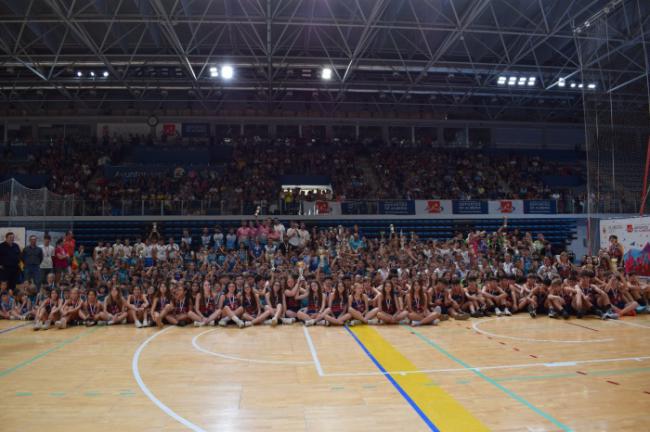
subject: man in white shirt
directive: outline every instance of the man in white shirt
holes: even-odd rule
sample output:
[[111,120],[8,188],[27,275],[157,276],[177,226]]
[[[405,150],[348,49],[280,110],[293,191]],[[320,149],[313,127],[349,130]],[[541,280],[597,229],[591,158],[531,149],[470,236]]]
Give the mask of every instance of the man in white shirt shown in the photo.
[[165,247],[165,251],[167,252],[168,257],[170,260],[174,260],[176,258],[179,251],[179,245],[175,243],[173,238],[171,237],[170,236],[168,243]]
[[138,258],[143,258],[145,254],[144,251],[146,246],[142,241],[140,237],[138,237],[134,246],[134,249]]
[[273,222],[273,229],[279,236],[279,242],[283,242],[284,241],[284,237],[286,233],[286,229],[284,225],[276,218]]
[[168,250],[169,250],[168,246],[164,244],[164,241],[161,237],[158,242],[159,243],[153,246],[156,250],[156,257],[158,261],[162,262],[166,262],[168,257]]
[[[49,273],[53,273],[53,263],[52,256],[53,258],[55,248],[50,244],[51,238],[47,233],[44,237],[44,243],[40,247],[43,253],[43,259],[40,265],[41,273],[41,279],[44,280]],[[41,281],[38,281],[37,286],[41,287],[40,286]]]
[[124,254],[126,257],[130,257],[132,253],[133,249],[133,247],[134,246],[130,245],[130,241],[127,237],[124,241],[124,245],[123,243],[122,248],[124,250]]
[[298,225],[296,222],[291,222],[291,226],[290,227],[287,231],[286,233],[288,240],[289,245],[293,248],[299,248],[301,243],[301,240]]
[[311,236],[309,232],[306,227],[305,223],[304,222],[300,224],[300,228],[298,232],[299,233],[300,241],[300,247],[303,248],[309,243]]

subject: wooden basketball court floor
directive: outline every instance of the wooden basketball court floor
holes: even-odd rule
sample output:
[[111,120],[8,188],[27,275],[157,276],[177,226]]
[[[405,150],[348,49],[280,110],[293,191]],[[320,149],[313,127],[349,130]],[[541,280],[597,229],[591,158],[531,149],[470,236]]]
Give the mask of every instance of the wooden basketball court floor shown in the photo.
[[136,329],[131,326],[75,328],[34,332],[26,322],[0,321],[0,430],[5,431],[323,431],[406,431],[429,430],[456,431],[633,431],[650,430],[650,315],[611,323],[594,319],[564,321],[518,316],[457,322],[451,320],[438,327],[383,326],[346,328],[289,326],[249,328],[194,328]]

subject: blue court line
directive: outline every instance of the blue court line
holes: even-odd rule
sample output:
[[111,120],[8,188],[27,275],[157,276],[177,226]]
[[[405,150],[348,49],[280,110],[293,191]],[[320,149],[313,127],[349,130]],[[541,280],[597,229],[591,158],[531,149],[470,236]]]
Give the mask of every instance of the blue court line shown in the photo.
[[427,425],[431,431],[440,432],[440,431],[404,390],[385,369],[351,330],[350,330],[346,324],[345,329],[353,338],[369,358],[388,380],[416,412]]
[[412,328],[402,325],[405,328],[429,345],[453,361],[459,364],[505,393],[512,398],[525,406],[537,414],[548,420],[561,429],[566,432],[573,432],[573,430],[568,426],[562,423],[549,414],[536,407],[525,399],[514,392],[503,386],[493,379],[487,376],[480,371],[473,368],[468,364],[451,354],[434,342],[421,334]]
[[0,330],[0,334],[6,333],[17,329],[23,327],[30,325],[30,323],[24,323],[19,325]]

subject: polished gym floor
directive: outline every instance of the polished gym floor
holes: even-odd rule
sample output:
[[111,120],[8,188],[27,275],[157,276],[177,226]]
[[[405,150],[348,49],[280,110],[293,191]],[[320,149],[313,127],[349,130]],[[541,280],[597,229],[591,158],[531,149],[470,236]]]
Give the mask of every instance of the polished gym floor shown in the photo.
[[137,329],[132,326],[85,327],[33,332],[30,322],[0,321],[0,430],[5,431],[328,431],[405,431],[428,430],[455,431],[635,431],[650,430],[650,315],[613,322],[590,319],[554,320],[521,316],[445,322],[438,327],[364,326],[349,328],[288,326],[249,328],[193,328]]

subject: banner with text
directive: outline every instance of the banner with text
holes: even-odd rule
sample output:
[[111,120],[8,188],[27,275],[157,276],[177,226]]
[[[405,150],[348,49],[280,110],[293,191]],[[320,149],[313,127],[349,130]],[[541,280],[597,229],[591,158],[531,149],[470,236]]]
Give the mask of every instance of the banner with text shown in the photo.
[[522,200],[499,200],[497,201],[488,201],[488,213],[491,214],[513,215],[520,214],[524,214],[524,206]]
[[524,213],[529,214],[557,214],[557,204],[555,200],[525,200],[524,203]]
[[378,214],[396,215],[415,215],[415,202],[412,200],[393,200],[391,201],[379,201],[377,211]]
[[613,235],[617,236],[619,242],[623,247],[623,261],[626,272],[635,272],[641,276],[650,277],[650,217],[639,217],[635,218],[627,218],[603,220],[600,221],[600,247],[608,251],[610,247],[609,237]]
[[415,206],[416,214],[421,215],[449,215],[453,214],[452,209],[452,200],[415,200]]
[[479,200],[453,200],[452,203],[453,214],[488,214],[488,202]]

